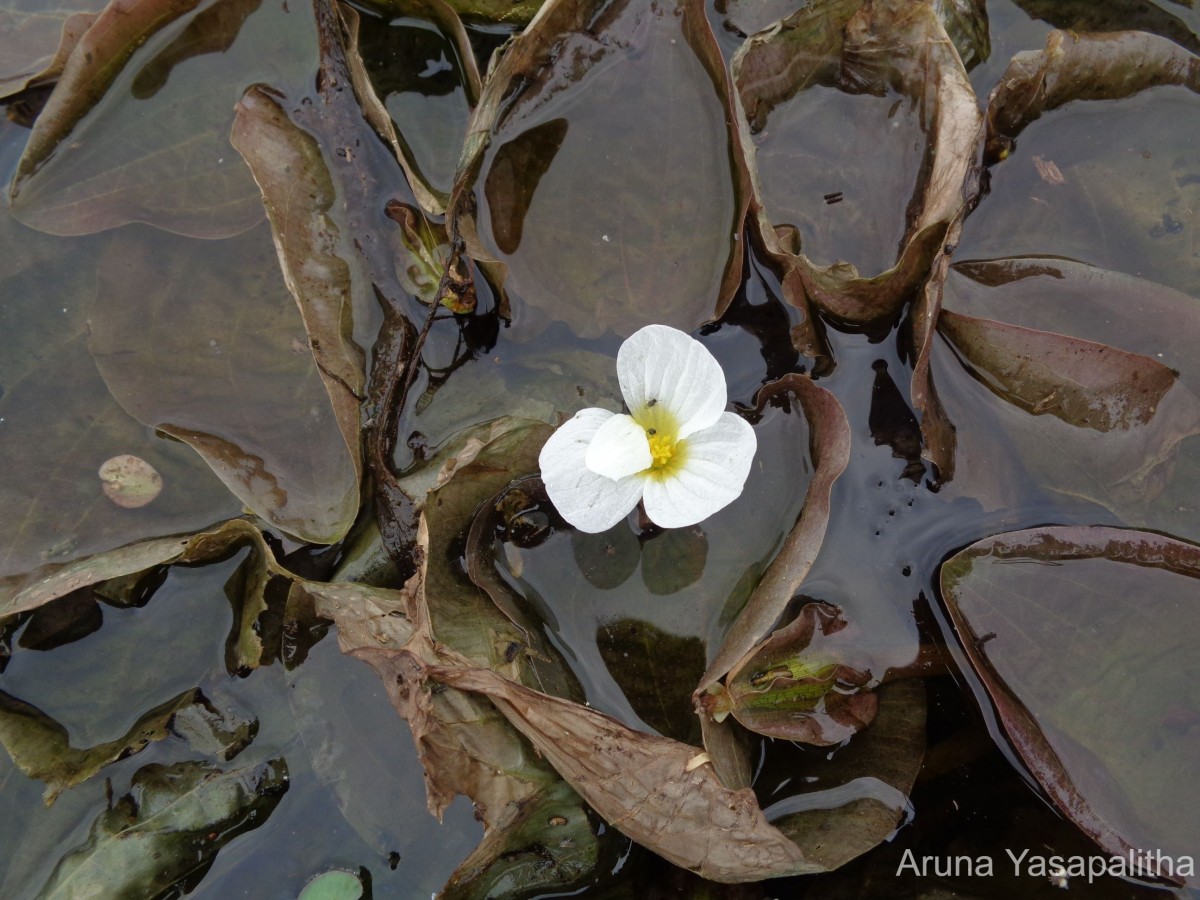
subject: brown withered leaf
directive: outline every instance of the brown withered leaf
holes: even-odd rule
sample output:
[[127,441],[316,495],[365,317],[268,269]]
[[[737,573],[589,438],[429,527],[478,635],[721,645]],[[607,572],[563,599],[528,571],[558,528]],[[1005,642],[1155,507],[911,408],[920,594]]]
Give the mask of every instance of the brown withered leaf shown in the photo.
[[822,871],[806,858],[803,850],[766,822],[751,789],[729,790],[719,780],[704,751],[668,739],[635,731],[596,710],[527,689],[489,670],[463,667],[434,667],[421,674],[457,688],[486,696],[607,822],[675,864],[715,881],[734,882]]
[[807,489],[804,506],[799,519],[736,619],[696,689],[697,697],[731,670],[736,663],[770,632],[809,571],[824,538],[830,515],[830,495],[833,484],[849,463],[851,435],[845,413],[834,396],[805,376],[791,374],[763,387],[755,398],[760,410],[771,397],[787,392],[796,395],[810,428],[809,448],[815,473]]
[[1048,37],[1044,50],[1017,53],[989,98],[986,116],[986,161],[990,164],[1004,159],[1011,151],[1015,139],[1028,124],[1048,112],[1074,100],[1119,99],[1159,85],[1181,85],[1200,93],[1200,58],[1167,38],[1139,31],[1094,34],[1054,31]]
[[[760,208],[755,220],[763,245],[788,260],[810,301],[838,319],[861,324],[893,318],[925,277],[950,227],[970,201],[982,118],[960,57],[947,36],[934,3],[890,1],[866,4],[843,2],[810,6],[747,41],[730,64],[744,114],[743,143],[760,154],[754,178]],[[830,181],[824,159],[800,165],[785,153],[776,160],[770,140],[786,140],[787,127],[765,129],[770,115],[784,103],[790,112],[832,96],[889,123],[899,104],[905,104],[924,151],[901,167],[913,173],[902,185],[861,191],[863,167],[851,166],[836,183]],[[861,249],[861,232],[883,225],[886,233],[879,241],[880,262],[866,264],[881,274],[864,277],[851,262],[836,261],[824,266],[811,261],[816,247],[801,248],[801,235],[810,242],[817,234],[814,223],[836,213],[838,223],[855,214],[858,226],[832,226],[827,235],[854,234],[854,247]],[[848,147],[830,147],[827,154],[839,172],[855,154]],[[877,142],[858,137],[858,146],[871,145],[870,171],[878,171]],[[812,172],[801,196],[797,194],[796,171]],[[879,209],[884,195],[891,196],[891,209]],[[837,259],[836,242],[824,251]],[[882,98],[896,97],[891,110]],[[854,196],[856,186],[867,198]],[[899,258],[892,248],[899,242]]]
[[309,336],[309,345],[323,379],[345,442],[361,476],[358,405],[364,386],[364,353],[352,340],[352,281],[354,257],[347,261],[338,244],[339,229],[328,214],[335,201],[335,191],[316,141],[292,123],[269,90],[259,86],[249,89],[239,105],[231,139],[235,148],[244,156],[263,194],[284,279],[299,308]]
[[[334,621],[342,650],[372,666],[382,679],[392,703],[409,724],[424,770],[429,810],[438,818],[458,793],[470,797],[486,830],[484,840],[446,884],[446,896],[481,896],[506,872],[531,888],[562,888],[585,876],[597,863],[601,843],[580,799],[489,703],[469,694],[423,681],[426,665],[492,666],[510,676],[572,697],[579,689],[539,630],[513,623],[457,564],[461,538],[483,506],[494,499],[515,473],[535,471],[538,452],[551,430],[545,423],[524,419],[502,419],[463,432],[402,482],[405,489],[422,507],[417,536],[417,571],[401,591],[372,595],[370,604],[314,593],[313,612]],[[549,849],[555,865],[531,865],[529,853],[539,845]],[[569,842],[550,842],[553,835],[571,836]]]
[[845,638],[846,623],[839,608],[818,601],[805,604],[793,620],[753,649],[731,669],[724,686],[714,684],[700,700],[709,716],[731,715],[744,727],[762,735],[821,746],[840,744],[873,721],[878,707],[878,696],[867,690],[873,674],[848,665],[848,654],[853,652],[853,635],[848,643]]

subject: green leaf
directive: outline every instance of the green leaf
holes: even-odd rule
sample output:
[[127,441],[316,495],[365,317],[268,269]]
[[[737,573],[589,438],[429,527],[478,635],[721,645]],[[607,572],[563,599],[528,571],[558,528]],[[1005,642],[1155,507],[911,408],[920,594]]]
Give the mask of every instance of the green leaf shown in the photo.
[[0,690],[0,742],[25,775],[47,783],[44,799],[48,807],[61,792],[90,778],[106,765],[139,753],[152,743],[166,738],[170,733],[176,715],[185,709],[201,705],[212,713],[216,712],[198,689],[191,689],[143,714],[122,737],[84,750],[71,747],[66,729],[40,710]]
[[1200,839],[1195,812],[1200,796],[1193,781],[1178,776],[1194,762],[1200,701],[1194,649],[1200,634],[1194,609],[1200,566],[1200,547],[1157,534],[1103,527],[1053,526],[1001,534],[975,543],[943,564],[941,591],[966,656],[990,697],[1012,745],[1058,809],[1110,854],[1123,855],[1134,848],[1176,857],[1191,853]]
[[723,691],[714,686],[701,700],[717,714],[731,713],[745,728],[766,736],[824,746],[840,744],[872,722],[878,709],[878,696],[863,689],[870,686],[872,673],[854,667],[860,664],[855,654],[861,651],[862,636],[847,631],[840,609],[821,602],[805,603],[793,620],[755,648],[729,672]]
[[218,851],[233,838],[264,823],[288,788],[287,768],[281,758],[252,767],[224,772],[196,762],[144,766],[134,776],[130,792],[94,820],[87,842],[63,857],[38,896],[51,900],[77,900],[100,896],[153,897],[179,885],[195,884],[212,864]]
[[360,900],[364,894],[364,885],[357,875],[345,871],[335,870],[320,874],[309,881],[299,895],[297,900]]

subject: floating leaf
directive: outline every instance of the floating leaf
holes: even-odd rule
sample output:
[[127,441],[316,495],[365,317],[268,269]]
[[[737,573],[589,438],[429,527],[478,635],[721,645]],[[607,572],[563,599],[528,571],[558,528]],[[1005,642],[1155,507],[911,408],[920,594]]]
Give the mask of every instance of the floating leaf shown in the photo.
[[[1195,810],[1200,798],[1191,780],[1178,777],[1196,760],[1199,706],[1194,648],[1200,634],[1193,608],[1200,569],[1200,547],[1157,534],[1103,527],[1056,526],[1000,534],[975,543],[943,564],[941,591],[968,660],[985,687],[1011,743],[1057,808],[1110,854],[1122,856],[1135,849],[1177,858],[1190,854],[1200,841]],[[1194,872],[1160,871],[1168,880],[1195,885]],[[1154,874],[1156,865],[1151,854],[1146,874]]]
[[[1189,3],[1172,0],[1154,0],[1148,3],[1141,0],[1113,0],[1099,5],[1087,0],[1015,0],[1016,4],[1029,16],[1044,20],[1060,30],[1078,32],[1138,31],[1156,34],[1169,39],[1193,52],[1200,52],[1200,37],[1196,32],[1200,24],[1196,19],[1194,9]],[[1179,6],[1189,7],[1190,12],[1184,12]]]
[[[985,413],[1001,426],[1015,454],[1049,490],[1103,504],[1129,524],[1194,533],[1195,521],[1163,509],[1157,499],[1180,491],[1169,487],[1181,461],[1194,466],[1189,436],[1200,433],[1200,404],[1192,389],[1200,380],[1187,347],[1187,335],[1200,326],[1196,301],[1165,288],[1069,261],[1028,259],[965,262],[947,282],[948,299],[958,308],[1015,318],[1021,326],[998,325],[950,313],[946,320],[948,333],[961,348],[976,377],[1007,402],[999,403],[976,385],[962,383],[963,369],[950,363],[939,367],[939,379],[960,381],[953,388],[956,419]],[[1089,341],[1034,329],[1029,326],[1082,332]],[[1178,378],[1163,362],[1178,363],[1183,370]],[[1110,340],[1120,349],[1093,341]]]
[[364,895],[364,885],[358,876],[347,871],[335,870],[320,874],[309,881],[296,900],[360,900]]
[[18,767],[28,776],[47,783],[44,799],[48,807],[62,791],[85,781],[109,764],[139,753],[152,743],[168,736],[176,715],[186,708],[201,706],[213,712],[211,705],[198,689],[191,689],[143,714],[121,738],[83,750],[70,747],[67,729],[38,709],[0,690],[0,741]]
[[1167,39],[1140,31],[1084,35],[1056,30],[1048,36],[1045,50],[1017,53],[989,99],[987,113],[987,142],[989,163],[1004,159],[1020,131],[1043,114],[1074,100],[1118,99],[1159,85],[1181,85],[1200,93],[1200,58]]
[[223,772],[196,762],[145,766],[134,775],[130,792],[94,820],[87,843],[63,857],[38,896],[56,900],[91,897],[103,894],[126,896],[158,896],[181,882],[196,883],[212,864],[218,851],[235,837],[264,823],[288,787],[287,767],[281,758],[252,767]]
[[[180,443],[154,435],[113,400],[87,351],[86,303],[95,289],[98,242],[53,239],[21,227],[5,214],[0,216],[0,244],[8,248],[0,261],[0,375],[0,416],[6,445],[10,446],[0,480],[0,580],[47,565],[58,564],[134,541],[191,530],[239,513],[240,505],[192,451]],[[143,459],[162,475],[163,490],[153,503],[138,509],[122,509],[107,498],[97,471],[107,458],[128,454]]]
[[[565,321],[578,336],[597,337],[610,328],[625,336],[653,321],[690,329],[724,310],[742,280],[741,224],[748,196],[738,162],[731,156],[724,68],[699,1],[673,0],[650,8],[625,2],[603,8],[594,3],[553,3],[506,50],[491,73],[472,119],[450,206],[451,228],[460,231],[474,259],[500,262],[508,269],[503,287],[528,305],[516,309],[518,319],[535,307],[544,317]],[[670,82],[669,92],[648,86]]]
[[[758,229],[765,246],[788,261],[813,303],[841,320],[861,323],[892,318],[926,275],[952,221],[962,213],[969,195],[965,190],[975,162],[981,119],[967,75],[932,3],[882,2],[866,4],[842,0],[806,7],[746,42],[730,65],[749,129],[742,141],[757,154]],[[879,166],[880,147],[915,148],[905,159]],[[847,127],[811,128],[806,116],[834,116]],[[896,141],[896,122],[903,121],[908,138]],[[815,158],[795,158],[798,145]],[[880,274],[860,276],[860,268]]]
[[[163,235],[125,234],[116,239],[100,264],[99,289],[90,318],[90,347],[106,383],[120,403],[144,423],[189,443],[244,504],[287,533],[318,543],[329,543],[344,535],[358,511],[358,413],[353,391],[362,378],[342,333],[341,309],[322,309],[302,322],[277,275],[277,264],[261,229],[228,241],[199,243]],[[331,268],[314,256],[309,263],[318,274]]]
[[854,651],[853,641],[833,637],[847,627],[839,609],[817,602],[803,605],[792,622],[777,631],[739,662],[727,676],[725,688],[701,697],[707,713],[721,717],[730,713],[747,729],[767,736],[823,746],[840,744],[870,723],[878,708],[878,696],[862,689],[869,686],[872,673],[854,668],[845,661]]
[[[224,0],[189,18],[195,0],[114,0],[78,43],[44,111],[38,118],[10,190],[14,214],[27,225],[55,234],[84,234],[141,221],[182,234],[208,238],[226,237],[242,232],[261,220],[262,210],[252,179],[231,151],[226,136],[232,109],[253,74],[286,83],[299,55],[293,50],[276,53],[272,49],[305,41],[298,31],[311,30],[311,20],[271,7],[254,12],[260,0]],[[278,59],[264,70],[262,59]],[[130,133],[139,135],[131,146]]]

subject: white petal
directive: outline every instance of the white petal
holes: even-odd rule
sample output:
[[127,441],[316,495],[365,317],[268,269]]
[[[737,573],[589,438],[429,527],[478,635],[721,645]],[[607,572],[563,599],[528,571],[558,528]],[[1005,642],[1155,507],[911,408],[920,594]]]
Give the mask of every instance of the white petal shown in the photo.
[[592,472],[617,480],[649,468],[653,460],[645,430],[628,415],[614,415],[601,424],[593,436],[586,453],[585,464]]
[[650,325],[639,330],[624,342],[619,350],[617,360],[618,377],[625,401],[634,417],[639,418],[652,402],[665,408],[675,419],[679,426],[678,437],[685,437],[715,423],[726,406],[727,398],[726,382],[720,365],[704,346],[679,330],[661,325]]
[[590,471],[585,462],[588,447],[600,427],[615,415],[611,412],[595,408],[582,410],[564,424],[548,439],[539,456],[539,466],[550,499],[563,518],[581,531],[595,533],[607,530],[627,515],[638,503],[642,490],[642,480],[635,475],[616,481]]
[[644,486],[644,502],[647,516],[657,525],[667,528],[685,527],[704,520],[731,502],[741,493],[757,447],[756,437],[752,427],[733,413],[723,413],[715,424],[692,435],[686,442],[683,465],[663,478],[648,478]]

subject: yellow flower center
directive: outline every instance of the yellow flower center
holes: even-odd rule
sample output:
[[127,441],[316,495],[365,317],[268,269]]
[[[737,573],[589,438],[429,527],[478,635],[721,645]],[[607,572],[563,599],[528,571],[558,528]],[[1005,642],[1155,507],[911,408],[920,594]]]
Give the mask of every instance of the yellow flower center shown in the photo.
[[672,459],[675,449],[675,443],[669,435],[648,432],[647,436],[652,459],[652,468],[662,468]]

